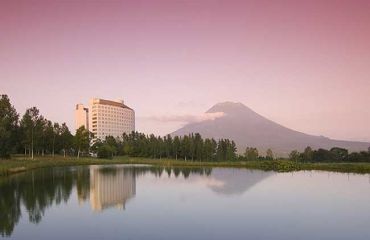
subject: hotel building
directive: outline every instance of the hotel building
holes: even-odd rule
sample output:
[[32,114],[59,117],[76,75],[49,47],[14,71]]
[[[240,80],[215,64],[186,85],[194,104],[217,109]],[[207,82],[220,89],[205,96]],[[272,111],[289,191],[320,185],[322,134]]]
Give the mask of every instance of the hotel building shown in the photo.
[[[96,98],[92,98],[89,103],[89,108],[87,112],[87,120],[84,121],[85,126],[88,126],[88,130],[93,133],[95,139],[99,139],[104,140],[106,136],[121,137],[123,133],[128,134],[135,130],[135,114],[134,110],[124,104],[123,100],[117,100],[115,101]],[[81,114],[76,108],[76,127],[79,119],[82,119]],[[83,104],[78,104],[79,108],[83,108]]]
[[88,126],[89,120],[89,112],[88,108],[85,108],[83,104],[78,104],[76,105],[75,114],[75,126],[76,130],[82,126],[83,126],[87,129],[89,129],[89,124]]

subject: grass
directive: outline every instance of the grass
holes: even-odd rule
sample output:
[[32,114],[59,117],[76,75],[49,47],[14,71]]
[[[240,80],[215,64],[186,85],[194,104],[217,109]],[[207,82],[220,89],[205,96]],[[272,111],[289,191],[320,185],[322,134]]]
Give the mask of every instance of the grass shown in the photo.
[[336,172],[353,173],[362,173],[360,174],[370,173],[370,163],[366,162],[359,162],[357,163],[310,163],[302,164],[301,169],[304,170],[320,170]]
[[90,158],[85,157],[77,159],[76,157],[68,157],[64,158],[60,156],[53,158],[49,156],[41,157],[36,157],[35,159],[25,158],[20,156],[16,156],[11,159],[0,160],[0,176],[9,175],[15,173],[33,169],[48,167],[65,166],[90,165],[99,164],[99,165],[106,164],[117,164],[126,163],[130,162],[128,158],[123,158],[111,160],[106,159],[102,159]]
[[169,159],[164,159],[160,160],[156,159],[139,158],[121,157],[117,157],[112,160],[91,158],[86,157],[78,159],[75,157],[70,157],[64,158],[61,156],[57,156],[53,158],[49,156],[42,157],[38,157],[33,160],[22,156],[15,156],[11,159],[7,160],[0,160],[0,176],[4,176],[28,170],[47,167],[64,166],[91,165],[114,164],[148,164],[162,166],[187,167],[228,167],[239,168],[258,169],[266,171],[288,172],[292,171],[309,170],[319,170],[339,172],[362,173],[370,173],[370,163],[299,163],[287,160],[270,161],[224,162],[197,162]]

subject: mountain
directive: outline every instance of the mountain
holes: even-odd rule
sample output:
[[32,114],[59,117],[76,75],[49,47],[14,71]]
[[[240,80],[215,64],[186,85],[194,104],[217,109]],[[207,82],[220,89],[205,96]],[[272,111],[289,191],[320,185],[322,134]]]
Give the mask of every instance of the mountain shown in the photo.
[[281,156],[287,156],[293,150],[303,151],[305,147],[310,146],[314,149],[322,148],[329,149],[333,147],[340,147],[348,149],[351,151],[359,151],[366,150],[370,145],[370,143],[336,140],[321,136],[316,136],[310,135],[290,129],[274,122],[260,115],[241,103],[223,102],[215,105],[209,109],[206,113],[211,113],[224,112],[222,116],[213,120],[208,120],[200,122],[190,123],[172,133],[173,136],[180,136],[192,133],[200,133],[203,137],[210,138],[212,137],[216,139],[223,138],[233,139],[236,142],[239,152],[243,152],[246,146],[255,147],[262,153],[265,153],[268,148],[271,148],[276,155]]

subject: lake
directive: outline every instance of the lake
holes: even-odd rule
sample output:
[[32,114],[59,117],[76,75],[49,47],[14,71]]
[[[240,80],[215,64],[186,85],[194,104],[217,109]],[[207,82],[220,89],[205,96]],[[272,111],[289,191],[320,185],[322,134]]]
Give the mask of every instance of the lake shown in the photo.
[[224,168],[165,168],[149,166],[121,165],[109,166],[89,166],[40,169],[19,174],[0,179],[0,238],[11,239],[100,239],[265,239],[347,239],[370,239],[370,174],[363,175],[313,171],[286,173],[267,172],[255,170]]

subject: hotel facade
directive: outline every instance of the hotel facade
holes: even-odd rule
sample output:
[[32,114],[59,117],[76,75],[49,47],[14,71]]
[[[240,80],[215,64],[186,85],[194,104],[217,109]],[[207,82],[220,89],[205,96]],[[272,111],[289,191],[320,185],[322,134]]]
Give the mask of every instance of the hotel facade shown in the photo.
[[75,126],[76,130],[84,125],[85,129],[89,129],[89,124],[88,126],[89,121],[88,116],[89,116],[89,112],[88,108],[85,108],[83,104],[78,104],[76,105],[75,114]]
[[[76,129],[81,126],[84,125],[89,131],[93,133],[95,141],[97,139],[104,140],[108,136],[112,136],[116,138],[122,137],[123,133],[128,134],[135,130],[135,111],[131,108],[124,104],[123,100],[107,100],[98,98],[94,98],[89,101],[89,108],[85,111],[80,110],[83,109],[87,109],[81,104],[76,104]],[[88,116],[84,117],[85,112]]]

